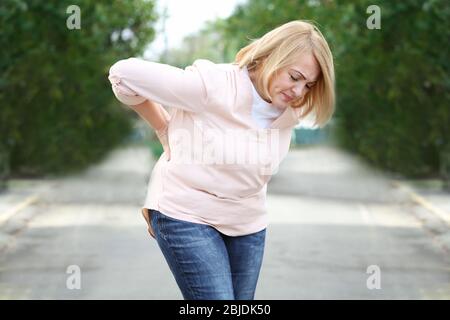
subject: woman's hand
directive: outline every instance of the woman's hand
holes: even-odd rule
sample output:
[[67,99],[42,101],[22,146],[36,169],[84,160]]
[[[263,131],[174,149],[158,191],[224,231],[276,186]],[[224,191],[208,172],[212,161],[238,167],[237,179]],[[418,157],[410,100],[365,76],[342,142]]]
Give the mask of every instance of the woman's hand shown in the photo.
[[155,130],[155,132],[162,146],[166,156],[166,160],[169,161],[170,159],[170,150],[168,136],[168,124],[167,126],[160,130]]
[[146,208],[142,210],[142,214],[148,226],[148,231],[150,235],[154,238],[156,238],[154,232],[154,231],[151,224],[151,218],[149,209],[146,209]]
[[170,151],[168,137],[168,127],[170,119],[170,115],[168,113],[163,107],[163,105],[147,100],[139,104],[131,106],[130,107],[138,113],[140,117],[146,121],[154,130],[164,150],[167,160],[170,160]]

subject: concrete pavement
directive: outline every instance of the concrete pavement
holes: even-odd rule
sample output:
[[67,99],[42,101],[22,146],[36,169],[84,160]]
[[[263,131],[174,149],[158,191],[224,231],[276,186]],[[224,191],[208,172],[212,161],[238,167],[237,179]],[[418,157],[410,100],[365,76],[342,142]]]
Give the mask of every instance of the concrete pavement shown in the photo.
[[[365,166],[356,158],[327,146],[315,146],[292,151],[281,165],[278,174],[271,179],[268,190],[268,205],[271,223],[268,229],[264,262],[256,295],[257,299],[450,299],[450,268],[448,252],[435,231],[441,227],[441,235],[447,232],[441,223],[432,231],[415,211],[422,206],[411,201],[410,195],[401,188],[392,184],[390,177]],[[0,231],[8,235],[8,245],[0,254],[0,299],[7,299],[182,299],[180,294],[156,243],[147,233],[145,223],[140,214],[140,207],[144,200],[149,175],[154,162],[146,148],[130,147],[113,151],[101,164],[94,166],[81,175],[48,182],[52,187],[43,189],[37,201],[30,203],[19,212],[32,212],[19,226],[13,227],[20,213],[16,213],[0,226]],[[78,266],[81,271],[81,289],[68,289],[69,266]],[[370,266],[379,267],[381,289],[368,289],[367,280],[372,275],[366,272]]]

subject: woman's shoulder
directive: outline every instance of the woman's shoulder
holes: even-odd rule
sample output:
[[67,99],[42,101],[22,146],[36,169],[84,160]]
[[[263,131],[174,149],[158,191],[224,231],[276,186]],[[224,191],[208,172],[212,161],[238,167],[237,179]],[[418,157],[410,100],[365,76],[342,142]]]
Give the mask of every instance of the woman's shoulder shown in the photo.
[[240,71],[238,65],[234,63],[216,63],[208,59],[204,59],[202,58],[200,59],[196,59],[193,63],[192,65],[198,68],[200,68],[206,71],[214,73],[223,74],[231,73],[235,73]]
[[239,106],[244,106],[251,103],[252,96],[251,88],[248,83],[244,70],[239,68],[239,64],[229,63],[216,63],[207,59],[196,59],[190,67],[196,68],[201,75],[208,96],[207,103],[211,105],[211,110],[219,111],[222,113],[228,113],[232,110],[234,110]]
[[216,63],[210,60],[206,59],[198,59],[193,62],[192,66],[198,69],[201,74],[206,86],[212,91],[219,92],[225,94],[227,90],[236,90],[240,87],[245,85],[242,80],[244,74],[237,64],[231,63]]

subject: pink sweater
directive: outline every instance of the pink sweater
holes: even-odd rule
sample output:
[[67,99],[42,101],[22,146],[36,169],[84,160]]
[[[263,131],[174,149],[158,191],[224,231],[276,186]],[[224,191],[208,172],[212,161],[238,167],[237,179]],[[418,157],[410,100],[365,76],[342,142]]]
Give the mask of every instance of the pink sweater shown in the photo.
[[298,123],[301,115],[300,110],[288,107],[281,114],[267,129],[261,129],[252,117],[253,93],[253,86],[246,69],[241,69],[235,64],[216,64],[208,60],[199,59],[183,70],[172,66],[133,58],[117,61],[110,69],[109,79],[112,83],[115,96],[124,104],[133,105],[143,102],[147,99],[171,108],[168,132],[171,157],[167,162],[164,152],[154,166],[150,179],[146,198],[142,210],[152,209],[157,210],[175,219],[210,225],[226,235],[237,236],[249,234],[260,231],[267,226],[267,215],[266,198],[267,184],[288,152],[291,139],[292,128]]

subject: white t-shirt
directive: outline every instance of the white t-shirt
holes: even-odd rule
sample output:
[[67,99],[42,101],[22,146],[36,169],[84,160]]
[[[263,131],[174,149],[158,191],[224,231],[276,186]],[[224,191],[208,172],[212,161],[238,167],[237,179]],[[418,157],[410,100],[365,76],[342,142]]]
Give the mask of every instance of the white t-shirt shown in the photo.
[[[252,85],[253,96],[252,115],[253,118],[260,128],[268,128],[274,120],[280,116],[284,111],[267,102],[259,95],[255,88],[253,84]],[[244,69],[248,77],[248,71],[246,67]]]

